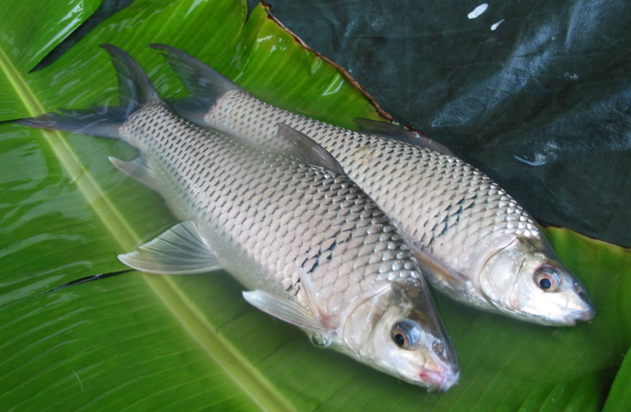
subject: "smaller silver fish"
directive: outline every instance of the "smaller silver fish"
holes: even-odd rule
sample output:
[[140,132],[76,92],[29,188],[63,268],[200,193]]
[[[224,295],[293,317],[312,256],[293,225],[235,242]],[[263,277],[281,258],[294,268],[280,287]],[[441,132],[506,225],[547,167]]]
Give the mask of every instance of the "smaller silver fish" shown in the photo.
[[[171,274],[207,273],[223,268],[245,286],[244,298],[256,308],[301,328],[315,341],[407,382],[434,390],[447,390],[457,382],[459,374],[456,352],[434,306],[420,269],[401,236],[378,206],[345,175],[339,172],[339,166],[327,152],[315,146],[305,162],[284,154],[262,151],[220,133],[198,127],[178,116],[162,102],[140,66],[126,53],[112,45],[103,45],[111,55],[119,77],[121,106],[47,115],[17,122],[32,127],[69,131],[121,140],[139,150],[139,156],[131,162],[110,159],[119,170],[161,194],[176,217],[183,221],[137,250],[118,258],[128,266],[148,273]],[[306,137],[287,127],[280,127],[280,132],[292,146],[310,142]]]

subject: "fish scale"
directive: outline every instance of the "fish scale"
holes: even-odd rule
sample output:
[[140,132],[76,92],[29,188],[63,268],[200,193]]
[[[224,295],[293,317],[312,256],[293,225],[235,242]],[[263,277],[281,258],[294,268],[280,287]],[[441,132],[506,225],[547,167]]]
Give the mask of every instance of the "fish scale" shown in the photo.
[[448,264],[459,273],[471,273],[482,263],[489,245],[509,237],[539,238],[540,233],[534,222],[514,200],[480,171],[457,158],[421,147],[373,135],[347,130],[277,108],[259,100],[242,90],[231,90],[218,98],[204,117],[205,122],[226,132],[245,137],[251,142],[263,146],[280,147],[273,124],[283,123],[307,135],[332,154],[352,179],[395,221],[409,243]]
[[[324,170],[299,163],[288,157],[271,153],[262,153],[221,135],[195,127],[179,118],[162,105],[156,104],[135,113],[121,128],[122,136],[146,155],[152,168],[159,176],[159,190],[180,220],[196,220],[202,231],[215,241],[211,248],[231,249],[222,263],[230,273],[245,273],[230,264],[241,259],[257,263],[258,270],[250,270],[252,275],[238,278],[247,288],[289,292],[304,304],[305,299],[299,285],[298,268],[302,267],[308,272],[326,311],[332,315],[339,315],[347,308],[345,304],[387,286],[392,281],[405,279],[421,287],[420,271],[401,237],[376,205],[368,198],[345,176],[335,176]],[[268,218],[274,224],[262,228],[257,223]],[[369,255],[372,260],[356,259],[364,254]],[[292,221],[293,225],[283,225],[283,218]]]

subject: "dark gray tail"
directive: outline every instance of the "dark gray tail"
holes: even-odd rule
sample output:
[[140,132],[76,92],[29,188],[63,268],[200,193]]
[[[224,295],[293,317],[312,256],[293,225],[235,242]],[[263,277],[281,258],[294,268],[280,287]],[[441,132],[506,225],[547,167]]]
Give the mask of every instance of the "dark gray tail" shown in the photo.
[[111,56],[119,81],[120,107],[95,106],[87,110],[59,110],[60,113],[48,113],[38,117],[21,119],[15,122],[23,125],[50,130],[58,130],[100,137],[120,139],[119,127],[131,114],[147,103],[161,101],[160,97],[141,67],[130,55],[121,49],[109,44],[103,44],[99,47],[104,48]]
[[183,117],[195,123],[202,125],[207,125],[202,118],[217,99],[226,93],[233,90],[242,90],[239,86],[213,69],[205,63],[174,47],[162,44],[150,44],[149,47],[162,51],[163,56],[192,97],[188,98],[172,100],[167,102],[175,111]]

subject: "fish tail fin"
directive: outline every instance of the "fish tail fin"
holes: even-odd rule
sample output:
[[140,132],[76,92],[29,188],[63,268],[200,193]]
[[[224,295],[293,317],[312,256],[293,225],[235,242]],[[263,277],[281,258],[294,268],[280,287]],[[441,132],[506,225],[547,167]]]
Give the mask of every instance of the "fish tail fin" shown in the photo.
[[117,119],[113,120],[109,119],[108,112],[104,113],[88,110],[60,110],[61,113],[47,113],[41,116],[16,120],[15,123],[31,127],[42,129],[63,131],[99,137],[114,139],[120,139],[119,126],[123,123]]
[[155,102],[161,102],[161,98],[157,92],[142,68],[136,60],[123,50],[110,44],[99,45],[111,55],[111,60],[116,70],[119,82],[120,106],[126,108],[126,115],[128,116],[146,103]]
[[198,124],[204,124],[203,116],[214,103],[224,94],[233,90],[242,90],[239,86],[201,61],[174,47],[162,44],[150,44],[149,47],[159,50],[189,93],[192,97],[168,102],[171,107],[183,117]]
[[59,110],[59,113],[48,113],[38,117],[19,119],[16,123],[37,128],[70,132],[105,138],[121,139],[119,128],[126,119],[143,105],[150,102],[157,102],[161,101],[160,97],[141,67],[130,55],[121,49],[109,44],[103,44],[99,47],[103,48],[112,56],[112,62],[116,70],[119,82],[120,106],[95,106],[91,109],[85,110]]
[[242,90],[239,86],[201,61],[182,51],[174,47],[162,44],[151,44],[148,46],[161,51],[163,56],[191,95],[204,99],[214,101],[224,94],[232,90]]

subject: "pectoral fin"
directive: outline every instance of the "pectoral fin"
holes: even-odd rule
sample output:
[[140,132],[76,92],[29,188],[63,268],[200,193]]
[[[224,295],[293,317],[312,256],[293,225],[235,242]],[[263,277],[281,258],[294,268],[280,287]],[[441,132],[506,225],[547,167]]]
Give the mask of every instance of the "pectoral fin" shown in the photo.
[[395,125],[379,121],[367,119],[358,118],[354,120],[362,132],[368,133],[403,142],[420,146],[437,152],[455,157],[454,153],[444,146],[436,141],[424,136]]
[[331,333],[331,329],[325,325],[319,317],[309,310],[298,303],[285,298],[279,297],[265,291],[258,290],[242,292],[246,301],[258,309],[266,313],[286,322],[311,331],[323,334],[327,334]]
[[117,159],[113,157],[109,157],[110,162],[120,171],[136,180],[145,186],[152,190],[157,191],[157,188],[153,172],[143,155],[139,155],[134,160],[127,162]]
[[139,247],[137,251],[118,256],[119,260],[126,265],[143,272],[171,275],[197,274],[220,270],[221,266],[217,257],[203,240],[193,222],[183,222],[173,227],[148,243]]
[[434,275],[444,280],[445,282],[459,286],[465,285],[467,281],[465,277],[454,270],[423,251],[415,247],[411,247],[417,260],[422,268],[430,272]]

